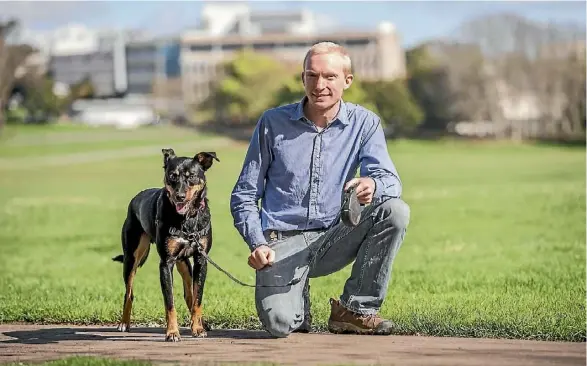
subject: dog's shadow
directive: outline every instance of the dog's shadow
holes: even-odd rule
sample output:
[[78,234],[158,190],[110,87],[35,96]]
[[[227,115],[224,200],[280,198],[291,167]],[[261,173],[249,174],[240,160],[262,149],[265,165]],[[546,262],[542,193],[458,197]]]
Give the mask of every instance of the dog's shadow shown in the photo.
[[[120,332],[114,327],[110,328],[72,327],[63,327],[61,328],[50,328],[30,330],[8,331],[1,333],[4,336],[10,337],[11,339],[0,341],[0,344],[10,344],[14,343],[23,344],[49,344],[58,343],[64,341],[129,341],[133,342],[140,341],[165,342],[165,328],[143,327],[131,328],[130,332]],[[267,332],[259,330],[211,330],[207,332],[207,338],[197,339],[192,337],[190,329],[186,328],[180,328],[180,334],[183,340],[230,339],[269,339],[273,338]]]

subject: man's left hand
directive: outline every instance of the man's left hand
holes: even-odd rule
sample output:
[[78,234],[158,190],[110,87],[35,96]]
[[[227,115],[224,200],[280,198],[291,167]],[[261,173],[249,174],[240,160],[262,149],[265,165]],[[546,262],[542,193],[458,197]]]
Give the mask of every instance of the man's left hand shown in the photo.
[[356,189],[355,189],[359,203],[364,204],[368,204],[372,202],[374,191],[375,193],[375,182],[372,178],[368,177],[363,177],[359,178],[354,178],[346,183],[344,189],[345,191],[352,186],[356,186]]

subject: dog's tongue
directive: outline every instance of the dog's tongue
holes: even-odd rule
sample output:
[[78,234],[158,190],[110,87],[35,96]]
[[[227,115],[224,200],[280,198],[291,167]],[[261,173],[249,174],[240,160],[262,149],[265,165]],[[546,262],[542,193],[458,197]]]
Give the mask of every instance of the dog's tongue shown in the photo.
[[177,203],[175,204],[176,208],[176,211],[181,214],[184,214],[186,211],[187,207],[187,203]]

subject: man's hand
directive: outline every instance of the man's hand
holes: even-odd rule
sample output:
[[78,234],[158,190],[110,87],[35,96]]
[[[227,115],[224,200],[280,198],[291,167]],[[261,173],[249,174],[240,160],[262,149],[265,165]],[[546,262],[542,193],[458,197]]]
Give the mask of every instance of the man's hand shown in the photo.
[[271,266],[274,262],[275,258],[275,252],[271,248],[266,245],[261,245],[252,252],[248,258],[248,265],[257,270],[261,270],[267,265]]
[[345,191],[351,187],[356,185],[356,189],[355,189],[359,203],[364,204],[368,204],[372,202],[374,191],[375,193],[375,182],[372,178],[368,177],[363,177],[359,178],[354,178],[346,183],[344,189]]

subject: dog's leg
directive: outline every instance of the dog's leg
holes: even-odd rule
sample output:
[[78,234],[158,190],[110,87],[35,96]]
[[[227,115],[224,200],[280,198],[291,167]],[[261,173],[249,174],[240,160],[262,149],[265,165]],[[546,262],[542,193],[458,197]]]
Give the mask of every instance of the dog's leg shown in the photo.
[[203,325],[202,312],[202,303],[204,288],[207,272],[207,262],[202,256],[197,256],[194,262],[194,270],[193,293],[195,302],[191,312],[191,319],[190,323],[193,337],[206,337],[207,335],[206,331]]
[[[130,331],[130,322],[134,297],[133,290],[133,283],[138,267],[148,253],[150,244],[148,236],[144,233],[137,238],[129,224],[125,226],[123,236],[125,251],[123,262],[123,276],[126,288],[123,303],[123,309],[122,318],[117,328],[120,331]],[[132,248],[137,248],[133,250]]]
[[178,271],[182,277],[183,282],[184,298],[189,312],[191,313],[192,308],[194,303],[193,300],[193,281],[192,266],[188,258],[184,258],[176,263]]
[[160,272],[160,280],[166,314],[166,322],[167,326],[166,333],[166,341],[176,342],[181,340],[178,327],[176,310],[174,305],[173,292],[173,262],[161,261],[159,266]]
[[162,292],[164,299],[167,326],[166,333],[166,341],[176,342],[181,340],[177,319],[177,315],[173,295],[173,268],[175,264],[175,260],[172,259],[175,254],[182,243],[183,239],[172,238],[165,241],[163,246],[158,246],[158,248],[164,248],[162,252],[160,252],[161,259],[160,266],[160,279]]

